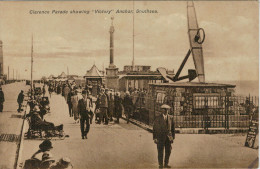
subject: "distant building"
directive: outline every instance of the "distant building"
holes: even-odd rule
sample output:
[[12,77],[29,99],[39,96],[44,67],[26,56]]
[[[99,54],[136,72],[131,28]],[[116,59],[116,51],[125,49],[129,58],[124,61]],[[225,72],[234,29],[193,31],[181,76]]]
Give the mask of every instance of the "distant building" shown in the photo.
[[132,72],[134,70],[137,72],[149,72],[151,68],[151,66],[139,65],[135,65],[133,70],[133,66],[131,65],[126,65],[125,67],[124,65],[124,70],[122,71],[127,72]]
[[86,86],[90,87],[92,91],[92,95],[95,96],[97,96],[99,88],[98,90],[98,88],[103,85],[105,78],[104,76],[99,70],[96,66],[95,64],[90,68],[92,69],[88,70],[84,77],[85,78]]
[[58,78],[63,79],[67,78],[67,75],[63,72],[62,71],[61,75],[58,76]]

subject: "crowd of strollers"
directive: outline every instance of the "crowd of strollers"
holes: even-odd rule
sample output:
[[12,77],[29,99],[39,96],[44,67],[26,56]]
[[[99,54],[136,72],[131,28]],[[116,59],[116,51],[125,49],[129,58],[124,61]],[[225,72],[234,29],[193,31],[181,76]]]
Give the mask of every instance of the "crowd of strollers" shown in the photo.
[[[133,114],[136,110],[140,103],[140,102],[144,102],[144,98],[147,94],[146,90],[134,89],[129,88],[129,91],[121,92],[116,92],[112,89],[105,88],[105,85],[99,85],[97,89],[97,94],[96,98],[92,97],[92,88],[88,86],[83,87],[79,85],[78,87],[75,83],[63,82],[53,82],[48,84],[48,89],[51,97],[52,92],[60,94],[64,97],[68,105],[69,111],[69,116],[74,118],[75,123],[79,123],[79,118],[80,114],[79,107],[79,101],[82,97],[82,92],[87,92],[87,98],[89,98],[91,103],[90,114],[90,123],[92,123],[93,118],[95,115],[95,122],[98,124],[102,124],[106,125],[110,122],[114,121],[115,123],[119,123],[119,119],[122,117],[123,113],[127,119],[127,123],[129,123],[129,119]],[[95,99],[95,109],[92,103]]]

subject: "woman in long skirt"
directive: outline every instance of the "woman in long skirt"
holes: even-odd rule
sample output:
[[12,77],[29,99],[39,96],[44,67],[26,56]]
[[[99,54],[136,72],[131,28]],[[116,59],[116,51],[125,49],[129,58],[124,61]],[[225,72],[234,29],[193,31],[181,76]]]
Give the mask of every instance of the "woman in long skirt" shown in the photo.
[[72,106],[72,110],[74,117],[75,123],[78,123],[79,122],[78,118],[79,120],[78,109],[78,99],[79,101],[78,96],[74,91],[73,94],[71,97]]

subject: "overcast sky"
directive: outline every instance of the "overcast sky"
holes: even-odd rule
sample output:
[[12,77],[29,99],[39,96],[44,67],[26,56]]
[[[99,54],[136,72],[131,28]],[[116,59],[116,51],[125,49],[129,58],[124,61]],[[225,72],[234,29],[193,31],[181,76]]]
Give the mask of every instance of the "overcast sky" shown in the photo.
[[[115,57],[115,64],[121,71],[124,65],[131,65],[132,58],[133,42],[132,44],[133,25],[132,14],[116,14],[115,11],[111,14],[69,14],[65,15],[59,14],[29,14],[29,10],[92,10],[99,9],[108,10],[127,9],[131,10],[134,3],[130,1],[122,2],[47,2],[0,2],[0,38],[3,42],[4,64],[4,72],[7,73],[7,67],[10,67],[10,75],[12,78],[12,69],[19,70],[20,77],[29,78],[31,43],[31,36],[34,36],[35,77],[48,76],[51,74],[58,75],[63,71],[67,73],[67,65],[71,74],[84,75],[91,67],[95,63],[100,70],[109,65],[109,29],[111,22],[110,17],[114,16],[114,23],[115,31],[114,35]],[[258,16],[258,2],[225,1],[200,1],[194,3],[196,10],[199,26],[205,29],[206,35],[206,39],[203,45],[206,81],[225,80],[258,80],[258,58],[259,40],[258,27],[259,23]],[[187,32],[187,11],[186,2],[181,1],[173,2],[160,2],[148,1],[146,2],[135,2],[135,9],[146,9],[157,10],[158,14],[135,14],[135,63],[141,65],[151,65],[153,70],[159,67],[165,67],[176,72],[187,52],[189,48],[189,42]],[[192,57],[190,57],[183,71],[182,75],[186,74],[188,68],[194,68]]]

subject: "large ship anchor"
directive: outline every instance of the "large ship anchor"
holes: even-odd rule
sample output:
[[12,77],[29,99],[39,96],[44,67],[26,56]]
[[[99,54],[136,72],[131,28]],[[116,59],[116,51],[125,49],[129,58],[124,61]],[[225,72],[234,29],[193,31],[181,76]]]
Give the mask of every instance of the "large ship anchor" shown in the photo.
[[[187,9],[188,29],[188,34],[190,42],[190,48],[187,53],[178,70],[176,73],[176,75],[172,77],[172,76],[167,75],[167,72],[165,68],[158,68],[157,71],[161,73],[165,82],[175,82],[186,79],[190,79],[188,80],[190,81],[194,80],[197,76],[200,83],[205,83],[204,62],[203,56],[202,45],[204,43],[205,39],[205,32],[203,28],[199,28],[198,26],[195,9],[193,2],[194,1],[188,1],[187,4]],[[192,53],[195,67],[195,69],[188,69],[188,75],[179,77],[180,74],[189,57]]]

